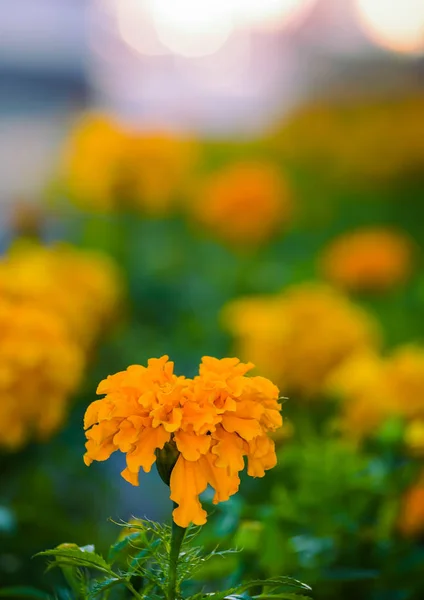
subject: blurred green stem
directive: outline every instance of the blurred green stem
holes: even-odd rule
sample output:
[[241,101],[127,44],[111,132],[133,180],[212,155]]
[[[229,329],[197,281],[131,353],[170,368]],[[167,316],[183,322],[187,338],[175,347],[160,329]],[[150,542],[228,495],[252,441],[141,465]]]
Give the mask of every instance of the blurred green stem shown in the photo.
[[[168,591],[167,600],[175,600],[177,589],[177,565],[182,543],[186,532],[186,528],[180,527],[173,520],[172,527],[171,544],[170,548],[169,565],[169,572]],[[174,509],[176,505],[174,502]]]

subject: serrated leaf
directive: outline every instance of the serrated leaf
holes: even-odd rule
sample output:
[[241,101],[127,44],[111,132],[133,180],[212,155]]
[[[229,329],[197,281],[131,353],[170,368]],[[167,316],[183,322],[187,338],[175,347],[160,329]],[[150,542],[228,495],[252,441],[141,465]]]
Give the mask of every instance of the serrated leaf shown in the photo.
[[105,591],[109,590],[114,587],[118,585],[124,584],[127,580],[125,578],[117,577],[112,577],[99,582],[96,582],[93,586],[88,595],[89,600],[96,600],[97,596]]
[[70,566],[78,567],[77,566],[96,569],[109,574],[111,573],[111,567],[102,556],[90,551],[85,550],[77,547],[78,548],[56,548],[38,553],[34,556],[46,556],[55,558],[58,563],[64,563]]
[[52,597],[50,595],[35,588],[24,586],[18,586],[12,587],[4,588],[0,590],[0,598],[17,599],[46,600],[51,600]]

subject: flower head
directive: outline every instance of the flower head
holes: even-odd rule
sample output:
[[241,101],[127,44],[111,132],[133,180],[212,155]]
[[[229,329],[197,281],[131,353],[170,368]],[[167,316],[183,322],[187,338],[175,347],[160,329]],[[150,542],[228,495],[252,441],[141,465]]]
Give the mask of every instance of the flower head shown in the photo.
[[224,501],[237,492],[240,483],[239,473],[244,467],[244,456],[248,461],[248,475],[260,478],[276,464],[274,444],[267,433],[281,427],[282,421],[278,399],[278,388],[265,378],[246,376],[254,365],[241,363],[237,358],[218,359],[210,357],[203,357],[198,376],[191,379],[175,375],[173,363],[165,356],[158,359],[149,359],[147,367],[134,365],[100,382],[97,392],[106,396],[88,406],[84,422],[87,437],[85,461],[88,466],[93,460],[106,460],[114,451],[119,450],[126,454],[126,467],[121,476],[134,485],[138,485],[138,474],[141,467],[147,473],[157,459],[158,451],[168,447],[172,456],[170,478],[171,499],[178,505],[173,514],[175,522],[185,528],[191,522],[199,525],[206,522],[206,514],[198,498],[209,484],[215,491],[214,503]]
[[101,212],[132,208],[150,215],[162,215],[174,208],[176,197],[186,182],[187,176],[196,161],[197,151],[193,142],[168,133],[144,133],[133,130],[108,115],[89,113],[83,117],[72,132],[66,146],[62,163],[62,177],[65,188],[74,202],[84,208]]
[[70,334],[85,348],[89,348],[117,313],[122,297],[122,284],[119,272],[115,264],[106,256],[96,252],[82,251],[64,244],[48,247],[33,243],[17,243],[0,262],[0,296],[17,303],[30,301],[49,310],[62,318],[69,329]]
[[242,356],[251,356],[256,365],[266,374],[283,386],[283,391],[297,397],[310,398],[320,393],[323,389],[329,373],[347,358],[363,348],[376,347],[379,339],[378,328],[372,317],[337,291],[321,284],[307,283],[293,286],[286,291],[276,295],[239,299],[231,302],[224,308],[223,315],[224,326],[234,335],[238,350]]
[[274,234],[287,222],[291,215],[291,197],[287,182],[274,167],[270,165],[252,162],[241,162],[229,166],[211,175],[201,188],[201,195],[193,209],[198,220],[225,242],[236,245],[257,245],[266,241]]
[[403,345],[394,350],[388,357],[383,357],[371,352],[362,352],[348,360],[332,372],[327,381],[327,390],[341,399],[341,418],[342,428],[351,436],[359,438],[370,435],[389,417],[399,417],[407,423],[405,442],[412,452],[421,452],[424,447],[424,348],[412,345]]
[[38,306],[31,302],[17,303],[1,297],[0,302],[0,328],[1,332],[0,355],[0,446],[10,450],[18,449],[31,439],[45,439],[58,429],[63,422],[67,413],[70,396],[76,391],[81,379],[84,357],[80,347],[73,341],[62,319],[48,309]]
[[401,283],[407,279],[412,271],[413,253],[413,245],[407,236],[395,231],[383,228],[368,228],[352,232],[339,237],[328,246],[321,258],[321,269],[325,277],[332,282],[348,290],[359,291],[384,291]]

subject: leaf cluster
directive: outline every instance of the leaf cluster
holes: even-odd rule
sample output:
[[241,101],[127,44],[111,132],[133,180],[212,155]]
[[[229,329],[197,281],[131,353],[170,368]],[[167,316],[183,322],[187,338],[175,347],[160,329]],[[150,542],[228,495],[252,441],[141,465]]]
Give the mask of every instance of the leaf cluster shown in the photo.
[[[123,530],[117,542],[110,547],[106,558],[97,553],[92,545],[79,547],[75,544],[62,544],[53,549],[40,552],[35,556],[48,558],[47,571],[59,568],[63,577],[63,585],[51,594],[28,587],[17,587],[0,590],[0,598],[19,598],[33,600],[169,600],[168,592],[172,530],[169,526],[146,520],[137,520],[131,523],[119,523]],[[238,551],[230,550],[221,551],[217,549],[207,552],[195,544],[200,528],[190,527],[187,532],[181,547],[177,568],[177,600],[305,600],[306,596],[302,593],[311,590],[307,585],[288,577],[276,577],[266,580],[259,579],[246,582],[226,590],[206,591],[199,582],[197,591],[187,585],[211,558],[221,558]]]

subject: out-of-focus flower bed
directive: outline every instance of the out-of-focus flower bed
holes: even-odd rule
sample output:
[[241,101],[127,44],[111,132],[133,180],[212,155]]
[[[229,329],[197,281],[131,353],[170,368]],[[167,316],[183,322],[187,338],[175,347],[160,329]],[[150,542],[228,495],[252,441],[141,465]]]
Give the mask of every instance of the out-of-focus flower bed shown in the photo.
[[[104,517],[116,515],[116,487],[109,482],[114,475],[96,464],[88,472],[83,463],[82,415],[95,396],[96,382],[132,364],[144,364],[149,357],[172,356],[179,372],[193,375],[202,356],[237,356],[256,365],[254,373],[268,377],[279,386],[283,399],[284,426],[274,435],[279,463],[265,479],[246,479],[238,495],[210,511],[210,526],[200,533],[204,546],[242,546],[244,553],[210,561],[202,573],[211,583],[284,574],[309,582],[317,599],[420,600],[424,592],[424,274],[422,266],[424,242],[424,98],[417,97],[394,100],[309,106],[260,139],[247,142],[194,140],[162,132],[146,134],[105,114],[84,114],[67,139],[45,203],[36,216],[17,215],[13,244],[0,260],[0,583],[39,584],[29,556],[67,539],[83,544],[93,541],[102,549],[112,540]],[[47,244],[38,226],[53,210],[59,243]],[[91,459],[104,460],[103,451],[92,439]],[[141,481],[140,496],[149,497],[149,487]],[[102,416],[102,430],[108,430],[108,415]]]

